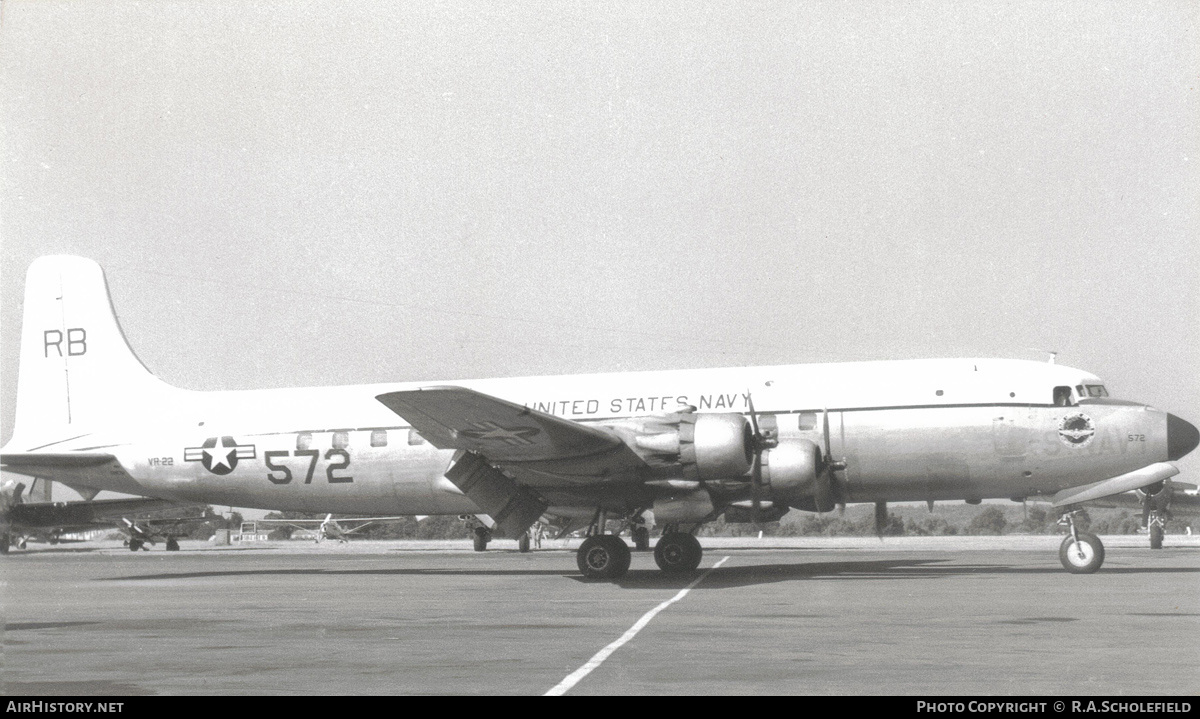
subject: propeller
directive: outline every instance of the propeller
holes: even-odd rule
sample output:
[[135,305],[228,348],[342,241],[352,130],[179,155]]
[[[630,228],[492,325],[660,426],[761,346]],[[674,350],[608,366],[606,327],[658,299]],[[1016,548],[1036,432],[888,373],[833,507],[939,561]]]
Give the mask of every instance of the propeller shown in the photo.
[[816,505],[819,509],[835,504],[839,507],[839,511],[844,510],[844,504],[835,501],[834,483],[836,479],[834,472],[845,469],[845,463],[841,461],[835,461],[832,454],[829,421],[829,412],[826,408],[823,412],[823,438],[824,442],[822,464],[818,477],[814,497]]
[[761,432],[754,407],[751,392],[747,390],[746,395],[748,408],[752,429],[750,448],[753,453],[751,475],[751,483],[752,521],[756,524],[758,523],[761,509],[761,499],[763,483],[762,478],[762,456],[764,451],[778,446],[778,440]]

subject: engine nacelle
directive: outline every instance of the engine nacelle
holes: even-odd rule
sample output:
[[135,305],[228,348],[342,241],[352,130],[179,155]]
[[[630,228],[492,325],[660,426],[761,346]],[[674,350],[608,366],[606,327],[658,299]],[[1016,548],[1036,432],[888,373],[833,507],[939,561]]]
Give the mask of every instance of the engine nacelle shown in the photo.
[[762,475],[764,487],[773,501],[800,508],[816,493],[820,479],[821,461],[821,451],[814,442],[804,439],[782,439],[777,446],[763,453]]
[[637,423],[633,440],[634,448],[653,466],[676,465],[684,478],[692,480],[708,480],[727,479],[745,476],[752,466],[752,433],[749,423],[742,415],[731,413],[710,414],[680,413]]
[[698,489],[691,491],[683,492],[670,496],[658,498],[654,502],[651,509],[653,513],[655,524],[661,526],[672,523],[691,523],[704,521],[714,513],[714,506],[709,492],[703,489]]
[[1135,490],[1136,495],[1141,499],[1148,497],[1158,500],[1169,500],[1173,492],[1173,488],[1169,479],[1167,479]]

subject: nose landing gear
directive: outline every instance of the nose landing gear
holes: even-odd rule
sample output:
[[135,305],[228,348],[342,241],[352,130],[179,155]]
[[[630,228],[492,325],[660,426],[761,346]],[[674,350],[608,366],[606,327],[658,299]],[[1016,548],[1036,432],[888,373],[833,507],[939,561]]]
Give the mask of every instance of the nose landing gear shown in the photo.
[[1068,526],[1069,530],[1060,547],[1059,554],[1061,563],[1068,572],[1079,574],[1088,574],[1096,572],[1104,561],[1105,551],[1103,545],[1097,536],[1086,532],[1079,531],[1075,526],[1073,516],[1077,510],[1064,513],[1059,520],[1059,524]]

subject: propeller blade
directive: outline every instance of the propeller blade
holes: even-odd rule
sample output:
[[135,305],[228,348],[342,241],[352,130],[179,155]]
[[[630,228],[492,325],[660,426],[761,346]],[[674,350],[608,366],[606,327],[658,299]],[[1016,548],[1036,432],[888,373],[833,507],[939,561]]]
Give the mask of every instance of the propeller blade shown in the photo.
[[760,444],[761,436],[753,403],[752,395],[748,389],[746,395],[749,413],[754,437],[757,444]]
[[832,460],[829,422],[829,413],[826,407],[823,411],[823,430],[824,454],[826,465]]
[[756,526],[759,522],[761,507],[762,473],[761,458],[761,449],[755,452],[753,459],[751,479],[752,521]]

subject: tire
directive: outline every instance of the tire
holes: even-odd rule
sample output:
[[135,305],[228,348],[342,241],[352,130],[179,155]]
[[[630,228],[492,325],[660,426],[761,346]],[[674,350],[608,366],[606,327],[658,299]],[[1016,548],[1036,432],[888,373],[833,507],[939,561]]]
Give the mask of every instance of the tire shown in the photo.
[[634,528],[632,532],[632,538],[636,549],[640,551],[645,551],[649,549],[650,543],[649,530],[645,527],[638,526]]
[[0,555],[6,555],[9,553],[11,540],[7,533],[2,533],[4,534],[0,534]]
[[1079,548],[1070,535],[1066,536],[1060,546],[1060,561],[1068,572],[1076,574],[1088,574],[1096,572],[1103,563],[1105,554],[1103,545],[1097,536],[1085,532],[1077,532]]
[[488,533],[486,528],[482,527],[478,527],[474,530],[473,545],[474,551],[479,552],[485,551],[488,543]]
[[674,532],[663,535],[655,545],[654,554],[656,563],[663,572],[669,574],[684,574],[694,572],[698,567],[702,558],[702,548],[694,536],[685,532]]
[[178,541],[173,537],[169,537],[166,542],[166,551],[179,551],[180,547]]
[[596,535],[586,539],[577,550],[577,566],[587,579],[616,579],[627,573],[631,560],[631,555],[625,542],[618,537],[611,535]]
[[128,543],[129,550],[135,552],[139,550],[142,546],[142,541],[138,540],[131,539]]
[[1157,524],[1152,524],[1149,530],[1150,546],[1153,549],[1161,549],[1163,545],[1164,533],[1163,527]]

